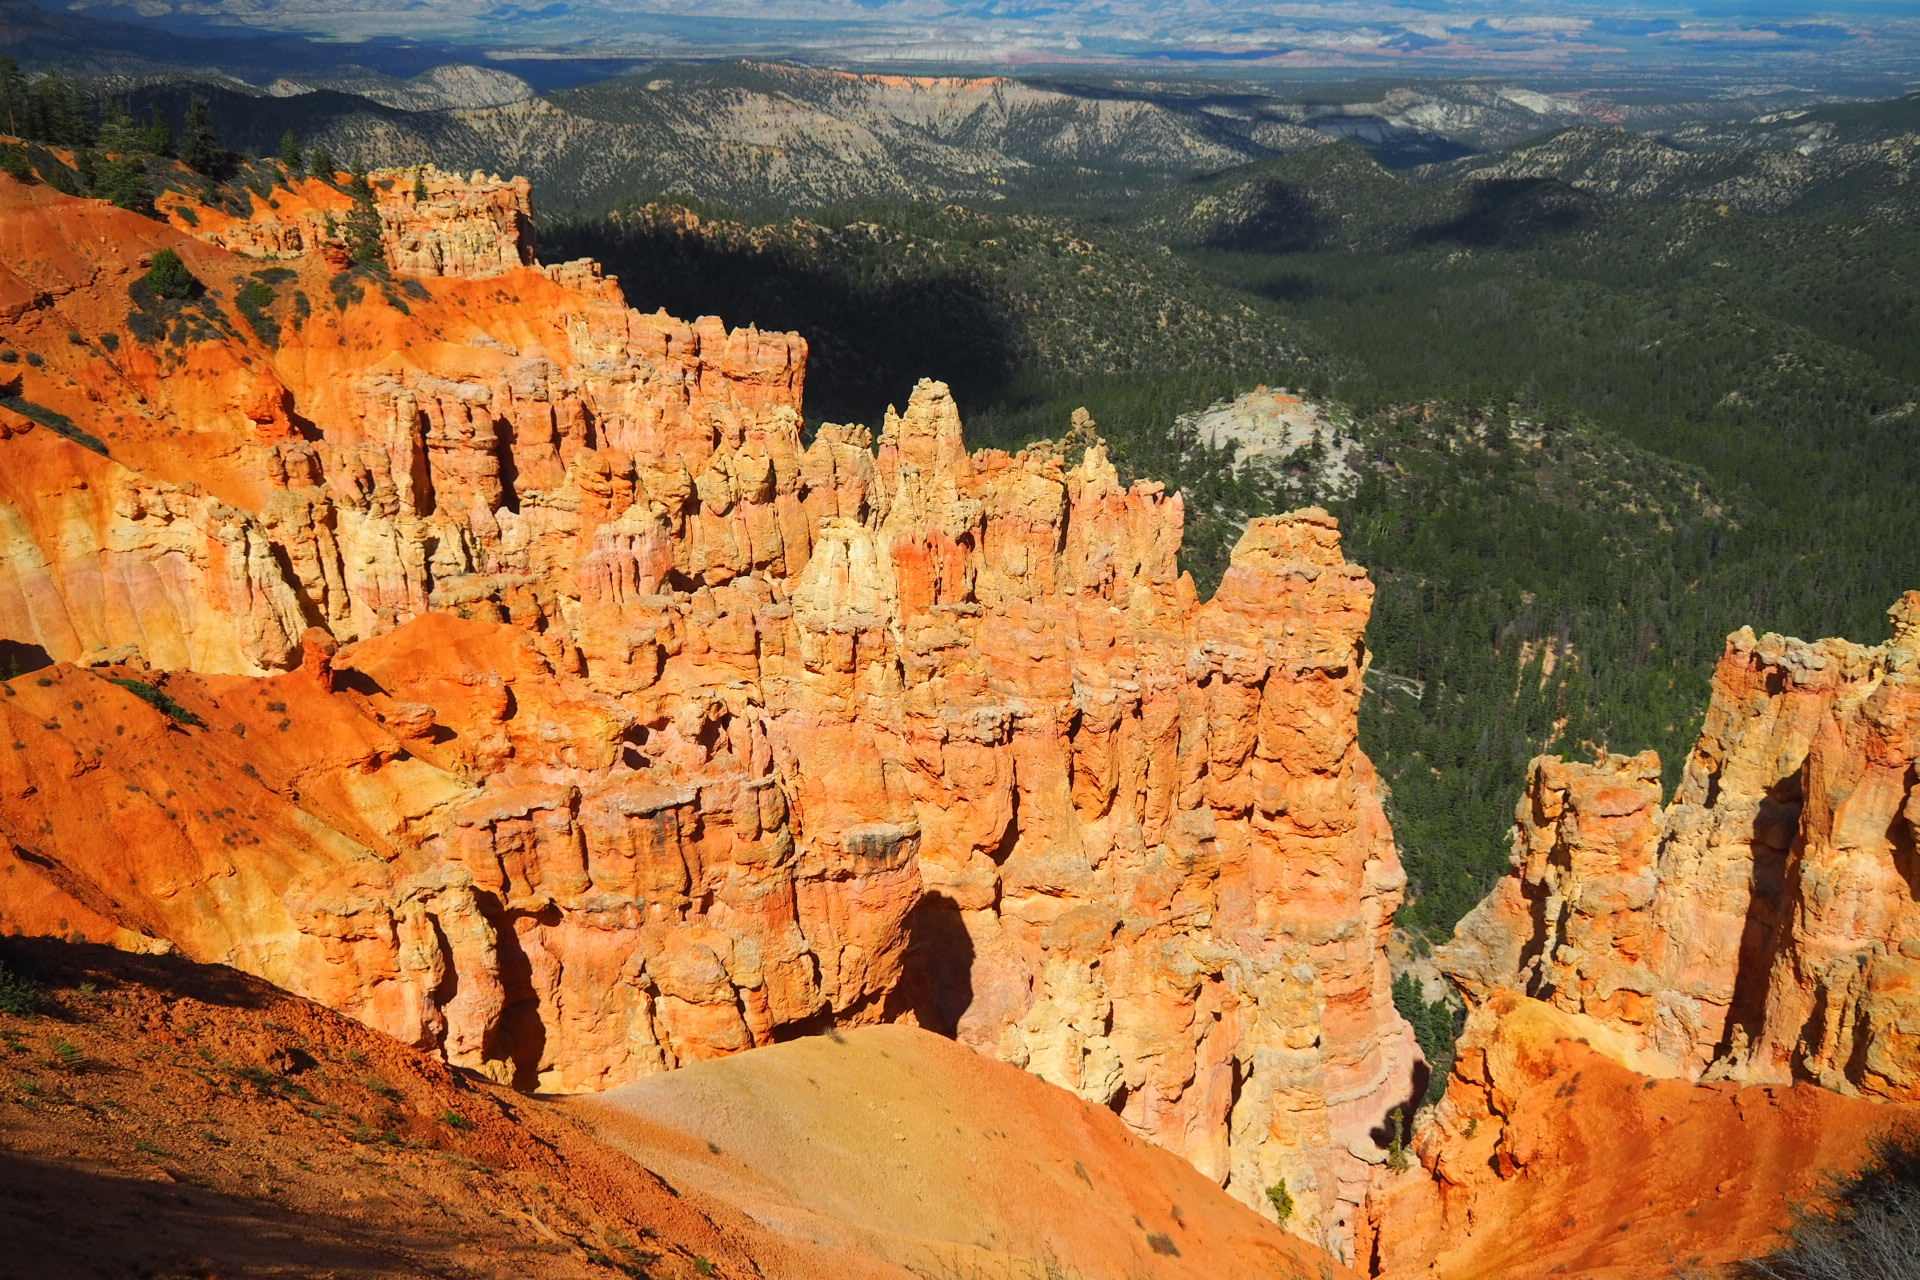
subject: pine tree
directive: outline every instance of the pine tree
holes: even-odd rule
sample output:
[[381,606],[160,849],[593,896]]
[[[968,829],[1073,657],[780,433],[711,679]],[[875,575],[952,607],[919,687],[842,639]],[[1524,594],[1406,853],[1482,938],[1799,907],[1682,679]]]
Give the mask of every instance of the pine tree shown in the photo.
[[213,127],[210,105],[197,94],[191,94],[187,105],[183,132],[179,144],[179,158],[197,172],[208,173],[220,162],[221,155]]
[[355,202],[345,224],[344,235],[350,258],[358,267],[372,267],[385,261],[381,240],[381,224],[375,207],[372,189],[364,171],[356,169],[350,179],[348,191]]
[[154,296],[163,299],[178,299],[187,297],[199,287],[199,282],[175,250],[161,249],[154,254],[149,271],[137,283],[151,291]]
[[31,81],[26,88],[26,118],[23,136],[60,146],[79,148],[92,145],[93,137],[90,104],[84,91],[76,84],[55,73],[47,73]]
[[61,79],[60,84],[62,98],[61,113],[63,140],[67,145],[78,148],[91,146],[95,140],[90,97],[76,81]]
[[22,137],[27,121],[27,81],[20,71],[17,63],[12,57],[0,55],[0,125],[8,135]]
[[97,179],[97,155],[90,149],[82,149],[77,152],[75,159],[75,168],[82,190],[92,195]]
[[315,146],[310,154],[307,169],[311,175],[327,182],[333,182],[337,170],[332,156],[324,147]]
[[109,153],[124,153],[138,149],[139,141],[133,118],[126,105],[119,99],[110,97],[104,102],[98,142],[101,149]]
[[93,193],[97,198],[109,201],[118,207],[139,212],[151,212],[152,201],[145,161],[139,154],[130,152],[114,155],[99,165],[97,176],[93,184]]
[[156,156],[172,156],[174,149],[174,137],[171,125],[157,105],[152,108],[148,122],[142,133],[141,148]]
[[428,201],[429,195],[424,179],[424,170],[416,170],[413,192],[413,198],[416,204],[421,204]]
[[293,177],[299,176],[302,170],[303,154],[299,137],[291,127],[283,133],[280,143],[280,158],[289,175]]

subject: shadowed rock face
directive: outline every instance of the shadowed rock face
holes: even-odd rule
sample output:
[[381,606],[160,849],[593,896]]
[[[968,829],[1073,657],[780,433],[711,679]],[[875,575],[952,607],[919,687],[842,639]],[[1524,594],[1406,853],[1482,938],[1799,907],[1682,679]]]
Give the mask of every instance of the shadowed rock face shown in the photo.
[[[591,1090],[834,1024],[918,1020],[1100,1103],[1255,1206],[1284,1177],[1303,1233],[1342,1248],[1391,1111],[1411,1097],[1416,1049],[1390,1003],[1384,941],[1404,881],[1356,723],[1372,588],[1319,510],[1252,522],[1215,599],[1202,605],[1176,563],[1183,507],[1152,482],[1123,487],[1098,446],[1073,468],[1049,448],[968,454],[947,388],[926,382],[880,432],[824,423],[802,444],[802,339],[634,314],[593,264],[520,265],[512,184],[461,191],[435,176],[426,201],[380,196],[395,281],[336,273],[322,244],[265,264],[152,221],[1,179],[0,338],[32,354],[18,393],[41,420],[0,410],[0,634],[59,662],[6,685],[0,776],[0,883],[9,931],[69,934],[232,963],[500,1080],[553,1091]],[[158,313],[159,339],[121,330],[144,255],[174,247],[210,292]],[[270,265],[276,338],[230,315],[239,286]],[[333,197],[310,183],[280,198],[288,226]],[[173,213],[212,239],[261,251],[218,217]],[[49,410],[100,439],[104,455],[46,424]]]
[[1920,752],[1920,591],[1892,606],[1893,637],[1881,647],[1734,633],[1719,666],[1707,720],[1672,805],[1660,808],[1659,763],[1650,753],[1585,765],[1541,758],[1517,817],[1514,871],[1460,927],[1440,962],[1474,1003],[1500,987],[1513,987],[1614,1028],[1630,1064],[1653,1075],[1774,1084],[1808,1080],[1838,1092],[1891,1100],[1920,1101],[1920,876],[1913,851],[1920,806],[1914,763]]

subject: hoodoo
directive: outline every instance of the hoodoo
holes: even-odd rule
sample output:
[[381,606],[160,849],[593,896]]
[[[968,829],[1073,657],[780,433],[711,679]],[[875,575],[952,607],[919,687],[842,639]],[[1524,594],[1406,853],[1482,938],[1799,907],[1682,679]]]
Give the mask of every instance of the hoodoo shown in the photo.
[[1526,1278],[1554,1268],[1589,1274],[1668,1275],[1675,1267],[1727,1264],[1765,1250],[1785,1223],[1787,1202],[1816,1193],[1826,1170],[1853,1166],[1869,1138],[1920,1121],[1920,872],[1914,834],[1920,815],[1920,592],[1909,592],[1889,610],[1893,635],[1881,646],[1734,633],[1717,668],[1705,725],[1671,804],[1661,806],[1660,762],[1652,752],[1583,764],[1539,758],[1517,812],[1512,870],[1436,956],[1470,1006],[1449,1090],[1416,1138],[1417,1170],[1378,1177],[1361,1243],[1375,1274]]
[[1719,664],[1704,728],[1670,806],[1660,805],[1659,760],[1651,753],[1582,765],[1546,758],[1537,761],[1518,813],[1514,870],[1460,927],[1439,962],[1476,1004],[1495,988],[1515,989],[1606,1025],[1636,1068],[1654,1075],[1763,1084],[1810,1081],[1842,1094],[1920,1102],[1920,867],[1914,850],[1920,803],[1913,770],[1920,753],[1920,592],[1910,592],[1889,610],[1893,636],[1882,646],[1734,633]]
[[[592,262],[539,266],[525,241],[525,184],[372,175],[385,269],[344,271],[351,210],[332,186],[301,182],[233,217],[168,198],[169,225],[0,177],[0,359],[17,372],[0,415],[0,637],[50,663],[4,685],[0,796],[5,927],[230,963],[495,1079],[545,1091],[585,1091],[840,1024],[917,1021],[1101,1103],[1252,1205],[1284,1182],[1297,1231],[1343,1252],[1394,1109],[1411,1106],[1417,1050],[1391,1003],[1385,942],[1404,879],[1356,723],[1372,587],[1321,510],[1252,521],[1215,598],[1203,605],[1176,563],[1183,503],[1152,482],[1122,485],[1101,448],[968,453],[948,389],[924,382],[881,429],[802,422],[803,340],[635,313]],[[198,284],[185,298],[158,298],[142,281],[160,250],[177,252]]]

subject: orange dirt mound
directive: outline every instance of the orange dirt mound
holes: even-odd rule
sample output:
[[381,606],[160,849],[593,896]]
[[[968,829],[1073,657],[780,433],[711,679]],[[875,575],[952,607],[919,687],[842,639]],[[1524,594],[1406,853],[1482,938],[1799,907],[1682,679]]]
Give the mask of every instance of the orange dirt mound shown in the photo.
[[54,1006],[38,1016],[0,1015],[0,1276],[254,1277],[261,1276],[544,1278],[774,1274],[789,1252],[726,1207],[681,1196],[627,1157],[602,1146],[547,1104],[473,1078],[330,1011],[228,968],[42,940],[9,941],[3,960],[49,988]]
[[1784,1086],[1698,1085],[1640,1075],[1611,1059],[1623,1037],[1596,1020],[1502,991],[1470,1023],[1447,1095],[1415,1143],[1422,1163],[1399,1176],[1383,1170],[1368,1205],[1373,1271],[1395,1278],[1424,1274],[1455,1280],[1665,1280],[1685,1268],[1713,1269],[1766,1251],[1778,1242],[1791,1200],[1813,1193],[1825,1173],[1857,1163],[1870,1135],[1920,1118],[1920,1106],[1852,1099],[1807,1083]]
[[1108,1110],[1081,1103],[1057,1088],[924,1030],[881,1025],[800,1040],[694,1066],[563,1104],[611,1144],[644,1156],[677,1186],[695,1187],[737,1205],[784,1236],[890,1260],[925,1276],[1207,1277],[1346,1276],[1325,1255],[1229,1198],[1185,1161],[1135,1136]]

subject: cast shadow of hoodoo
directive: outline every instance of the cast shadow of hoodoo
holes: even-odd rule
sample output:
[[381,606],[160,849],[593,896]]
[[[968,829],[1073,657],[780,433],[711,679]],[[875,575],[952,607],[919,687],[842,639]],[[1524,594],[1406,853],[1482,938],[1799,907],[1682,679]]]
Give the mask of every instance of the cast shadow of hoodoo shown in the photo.
[[[1395,1101],[1385,1109],[1378,1124],[1369,1129],[1368,1136],[1380,1150],[1390,1150],[1397,1139],[1403,1146],[1411,1142],[1414,1115],[1426,1098],[1428,1086],[1432,1078],[1432,1068],[1424,1060],[1416,1060],[1412,1070],[1409,1090],[1404,1098]],[[1396,1126],[1396,1114],[1400,1117]]]
[[973,998],[971,972],[975,951],[957,903],[941,893],[929,893],[922,897],[908,918],[909,939],[903,966],[904,976],[896,1002],[902,1012],[911,1010],[922,1027],[949,1038],[957,1037],[960,1022]]
[[946,382],[963,403],[989,403],[1008,395],[1020,363],[1021,345],[1011,304],[988,273],[963,261],[922,263],[909,279],[889,279],[873,251],[829,233],[818,246],[759,236],[742,223],[680,219],[669,206],[602,220],[560,221],[542,228],[539,243],[543,261],[593,257],[620,280],[630,305],[646,313],[662,307],[675,316],[718,315],[728,326],[797,331],[810,342],[805,393],[808,421],[876,422],[874,414],[923,376]]

